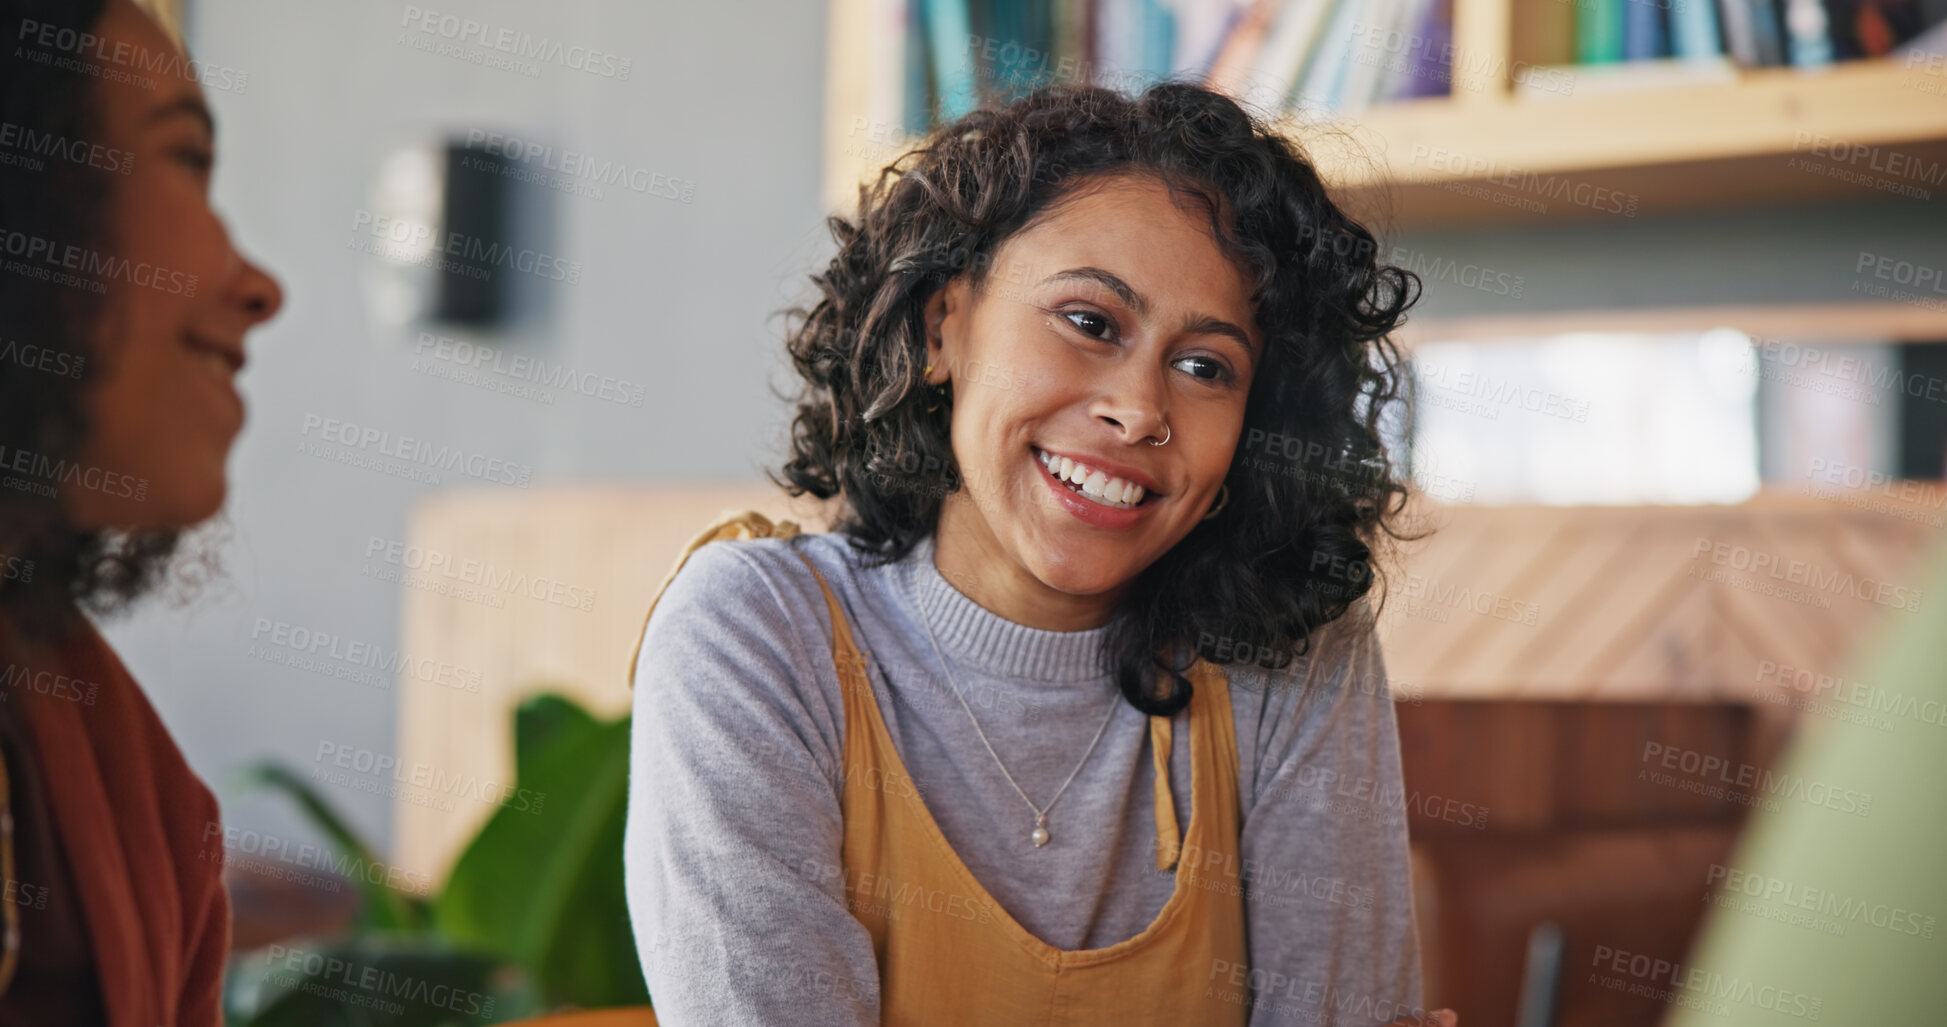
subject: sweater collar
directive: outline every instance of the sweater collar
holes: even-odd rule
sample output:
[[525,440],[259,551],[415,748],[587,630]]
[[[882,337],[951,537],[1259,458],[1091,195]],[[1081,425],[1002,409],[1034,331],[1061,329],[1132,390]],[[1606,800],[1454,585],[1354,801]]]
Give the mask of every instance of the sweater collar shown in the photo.
[[941,574],[934,561],[936,538],[928,534],[900,564],[899,585],[919,617],[924,619],[923,633],[929,626],[943,653],[952,655],[956,662],[992,676],[1054,682],[1072,682],[1107,678],[1100,662],[1100,652],[1110,626],[1076,631],[1049,631],[1015,623],[980,606]]

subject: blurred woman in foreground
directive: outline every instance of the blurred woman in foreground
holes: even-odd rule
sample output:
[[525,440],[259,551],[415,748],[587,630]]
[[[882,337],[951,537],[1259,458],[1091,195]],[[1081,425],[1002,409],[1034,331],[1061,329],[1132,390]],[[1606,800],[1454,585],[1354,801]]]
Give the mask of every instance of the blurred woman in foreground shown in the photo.
[[225,501],[225,460],[245,416],[233,379],[245,362],[245,333],[274,315],[282,300],[275,280],[238,254],[209,202],[214,126],[189,62],[160,26],[128,0],[0,0],[11,45],[0,75],[0,864],[6,880],[0,899],[0,1024],[217,1024],[230,925],[219,855],[204,840],[220,833],[216,800],[187,764],[144,695],[87,618],[121,608],[162,580],[181,531],[212,516]]

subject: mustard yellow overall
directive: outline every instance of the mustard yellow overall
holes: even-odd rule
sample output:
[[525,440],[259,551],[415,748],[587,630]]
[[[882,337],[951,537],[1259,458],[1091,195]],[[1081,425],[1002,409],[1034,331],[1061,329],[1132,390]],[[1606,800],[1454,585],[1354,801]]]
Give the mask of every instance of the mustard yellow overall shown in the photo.
[[[833,633],[834,661],[843,694],[842,866],[852,914],[870,931],[879,972],[882,1023],[939,1027],[963,1025],[1244,1024],[1247,1009],[1223,983],[1248,960],[1237,842],[1241,818],[1237,776],[1238,759],[1226,674],[1200,658],[1187,673],[1196,687],[1189,708],[1193,798],[1188,837],[1180,839],[1167,769],[1173,736],[1170,718],[1149,718],[1154,757],[1157,870],[1175,869],[1175,889],[1157,917],[1138,935],[1105,948],[1060,950],[1033,936],[996,903],[954,852],[914,788],[889,785],[911,780],[895,750],[846,619],[828,583],[805,561],[824,593]],[[686,547],[656,592],[649,611],[692,552],[713,540],[795,536],[799,526],[746,510],[720,518]]]

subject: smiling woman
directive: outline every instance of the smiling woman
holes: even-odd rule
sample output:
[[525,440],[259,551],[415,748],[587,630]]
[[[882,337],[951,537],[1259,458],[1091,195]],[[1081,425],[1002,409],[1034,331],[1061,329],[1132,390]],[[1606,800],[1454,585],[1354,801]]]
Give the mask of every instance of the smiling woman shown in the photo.
[[13,42],[0,68],[0,519],[0,856],[6,875],[0,899],[0,1024],[217,1024],[221,975],[229,938],[229,907],[219,878],[222,850],[206,844],[221,833],[215,799],[186,764],[152,707],[86,616],[116,610],[159,583],[183,531],[218,511],[226,493],[225,461],[245,415],[233,381],[244,360],[244,335],[281,305],[277,284],[234,250],[208,196],[214,145],[210,113],[192,76],[153,70],[186,68],[170,36],[131,3],[4,0],[0,18]]
[[747,514],[713,524],[684,552],[652,606],[638,650],[626,881],[645,972],[662,1023],[937,1024],[1452,1022],[1421,1010],[1396,727],[1373,627],[1373,549],[1395,534],[1405,492],[1380,437],[1402,381],[1389,335],[1418,294],[1414,275],[1378,261],[1374,237],[1333,205],[1304,155],[1217,92],[1166,82],[1133,97],[1077,85],[1051,86],[940,127],[862,190],[856,217],[830,219],[839,250],[815,281],[822,298],[795,315],[787,346],[802,385],[780,485],[834,501],[833,532],[814,536]]
[[[789,348],[805,381],[785,480],[795,492],[848,496],[837,529],[896,559],[924,535],[938,535],[943,570],[987,567],[981,604],[1019,622],[1058,630],[1102,625],[1119,609],[1110,644],[1118,686],[1140,710],[1168,715],[1189,701],[1181,666],[1155,676],[1160,649],[1244,634],[1268,650],[1301,649],[1312,630],[1339,618],[1367,588],[1319,569],[1366,561],[1405,498],[1378,432],[1401,387],[1400,359],[1386,337],[1418,295],[1414,275],[1378,261],[1374,236],[1335,207],[1302,154],[1218,94],[1168,83],[1133,101],[1096,89],[1055,87],[942,128],[863,191],[857,224],[839,223],[840,253],[816,281],[825,295],[794,330]],[[1156,492],[1131,515],[1049,495],[1040,454],[1060,456]],[[902,466],[940,467],[936,481],[883,487]],[[1000,388],[987,375],[956,388],[956,368],[1008,368]],[[920,385],[951,389],[947,414],[924,409]]]

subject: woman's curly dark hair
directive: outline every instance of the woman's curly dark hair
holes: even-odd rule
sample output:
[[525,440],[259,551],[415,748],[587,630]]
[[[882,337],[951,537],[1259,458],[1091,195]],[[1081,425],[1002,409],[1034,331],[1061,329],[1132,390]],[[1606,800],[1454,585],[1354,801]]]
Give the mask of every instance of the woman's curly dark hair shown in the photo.
[[[100,140],[99,96],[82,57],[69,53],[23,54],[19,48],[0,62],[0,123],[9,127],[16,144],[0,155],[0,231],[7,233],[7,253],[32,240],[102,250],[111,240],[103,212],[116,173],[63,157]],[[91,428],[82,401],[101,375],[101,345],[114,315],[97,294],[9,269],[0,275],[0,467],[69,467],[77,460]],[[0,489],[0,612],[33,634],[60,639],[80,627],[80,609],[112,613],[162,579],[180,533],[88,530],[74,524],[58,497],[36,475],[8,476],[13,483]],[[99,22],[106,0],[0,0],[0,24],[19,26],[35,23],[86,32]]]
[[[1406,403],[1402,359],[1388,337],[1420,294],[1414,273],[1379,261],[1375,237],[1332,202],[1317,172],[1295,144],[1221,94],[1193,84],[1165,80],[1134,95],[1070,82],[1042,87],[1010,103],[987,105],[935,129],[861,188],[856,219],[828,218],[839,251],[813,280],[822,296],[813,306],[789,308],[788,352],[802,381],[782,485],[794,496],[843,497],[831,527],[879,563],[900,559],[937,528],[943,497],[961,484],[949,440],[949,410],[923,385],[925,301],[954,275],[969,274],[978,290],[1001,243],[1101,176],[1140,174],[1162,181],[1174,196],[1200,200],[1223,251],[1253,272],[1256,325],[1268,341],[1247,400],[1243,429],[1227,479],[1229,503],[1137,576],[1106,636],[1102,660],[1129,702],[1149,715],[1172,715],[1189,701],[1188,652],[1225,664],[1249,660],[1279,667],[1308,651],[1312,633],[1342,616],[1374,586],[1372,545],[1409,537],[1395,529],[1408,495],[1381,438],[1389,407]],[[937,486],[913,487],[916,469],[938,467]],[[1167,692],[1156,690],[1157,666],[1169,671]]]

